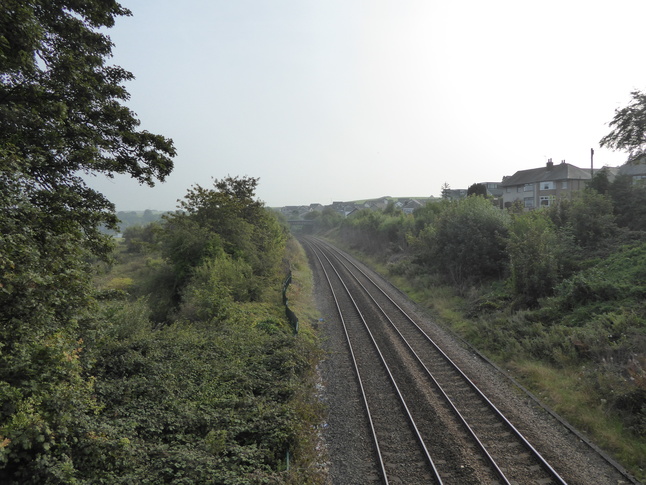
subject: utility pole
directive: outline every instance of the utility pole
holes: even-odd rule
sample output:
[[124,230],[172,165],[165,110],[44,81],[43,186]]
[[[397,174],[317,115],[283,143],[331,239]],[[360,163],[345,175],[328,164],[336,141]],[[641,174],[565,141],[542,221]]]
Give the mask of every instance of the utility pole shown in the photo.
[[593,164],[594,150],[595,149],[591,148],[591,153],[590,157],[591,161],[591,180],[594,177]]

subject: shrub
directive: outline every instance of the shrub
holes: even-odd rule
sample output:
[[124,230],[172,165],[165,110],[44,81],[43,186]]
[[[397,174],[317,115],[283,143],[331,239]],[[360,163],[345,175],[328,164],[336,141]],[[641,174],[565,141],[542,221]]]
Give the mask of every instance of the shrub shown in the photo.
[[507,262],[507,256],[505,252],[505,240],[510,222],[509,215],[493,206],[490,201],[478,196],[473,196],[444,206],[444,210],[438,216],[434,223],[423,229],[414,244],[417,251],[417,259],[430,268],[438,271],[451,281],[460,284],[477,281],[502,275]]
[[558,233],[554,225],[544,211],[534,211],[515,216],[510,227],[507,249],[509,254],[512,289],[516,295],[522,297],[524,303],[530,306],[536,305],[539,299],[552,294],[555,286],[562,277],[564,262],[568,255],[567,250],[568,246],[567,239],[562,233]]

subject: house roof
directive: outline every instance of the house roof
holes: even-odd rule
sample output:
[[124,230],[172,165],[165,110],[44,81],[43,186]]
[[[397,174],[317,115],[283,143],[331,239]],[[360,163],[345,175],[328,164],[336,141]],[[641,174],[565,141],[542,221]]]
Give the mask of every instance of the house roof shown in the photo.
[[548,164],[544,167],[518,171],[514,175],[504,178],[500,186],[504,187],[509,186],[513,186],[545,181],[573,180],[587,180],[591,179],[590,170],[579,168],[567,163],[563,163],[550,165]]
[[632,162],[628,162],[623,165],[619,169],[619,174],[624,175],[628,175],[632,176],[639,175],[646,175],[646,159],[642,158],[642,159]]
[[403,208],[412,209],[418,208],[423,206],[423,204],[419,201],[415,199],[409,199],[403,206]]

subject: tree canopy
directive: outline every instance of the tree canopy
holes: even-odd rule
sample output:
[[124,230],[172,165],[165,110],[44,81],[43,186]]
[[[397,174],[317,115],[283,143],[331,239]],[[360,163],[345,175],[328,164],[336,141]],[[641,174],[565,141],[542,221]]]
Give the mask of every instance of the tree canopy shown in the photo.
[[101,233],[101,226],[117,227],[113,203],[85,183],[83,176],[122,173],[151,186],[171,173],[175,151],[171,140],[139,129],[139,119],[124,103],[130,98],[123,84],[134,77],[129,72],[107,64],[113,44],[102,29],[113,26],[116,18],[131,13],[112,0],[3,0],[0,4],[0,438],[0,475],[24,483],[60,483],[69,467],[69,446],[86,434],[85,418],[95,406],[91,380],[84,372],[80,357],[93,298],[88,262],[95,256],[108,258],[112,238]]
[[613,130],[601,139],[600,144],[603,147],[607,147],[616,150],[626,150],[629,154],[629,161],[634,161],[646,154],[646,94],[636,90],[631,93],[632,99],[626,107],[616,110],[615,115],[609,125]]
[[[284,251],[286,238],[286,228],[281,225],[273,212],[266,208],[262,202],[254,198],[258,179],[250,177],[228,177],[215,181],[211,190],[195,184],[179,204],[181,210],[165,215],[159,238],[162,255],[171,268],[173,277],[166,281],[158,281],[158,288],[166,287],[165,302],[159,302],[155,319],[165,321],[177,306],[185,306],[195,292],[214,291],[218,286],[225,287],[234,299],[240,301],[257,301],[263,288],[270,285],[278,275]],[[220,300],[222,295],[218,294],[210,298],[213,302]],[[163,305],[170,302],[172,307],[164,309]]]
[[[67,285],[57,280],[63,268],[69,273],[79,270],[79,252],[86,251],[93,255],[106,256],[111,239],[100,232],[101,226],[114,227],[117,221],[113,204],[98,192],[88,187],[81,176],[86,175],[123,173],[152,186],[156,179],[163,180],[172,171],[175,152],[172,140],[138,129],[139,121],[131,110],[123,104],[129,97],[123,83],[133,78],[131,73],[105,62],[111,55],[112,41],[99,29],[113,26],[116,17],[131,14],[115,1],[83,1],[6,0],[0,6],[0,199],[3,210],[0,216],[0,266],[3,270],[0,300],[8,299],[15,304],[20,297],[37,294],[27,288],[44,289],[61,294],[80,280],[67,274]],[[74,299],[61,296],[60,301],[75,301],[82,292],[74,291]],[[59,299],[43,295],[43,306]],[[24,301],[17,306],[26,308]]]
[[123,104],[130,97],[122,83],[134,78],[132,74],[120,67],[107,64],[113,44],[99,29],[113,26],[116,17],[131,14],[115,1],[21,1],[7,0],[0,7],[0,155],[2,174],[0,181],[3,194],[13,197],[11,207],[24,207],[22,203],[45,214],[49,225],[62,218],[72,221],[87,234],[97,239],[94,228],[101,223],[114,225],[113,205],[104,197],[86,186],[80,175],[124,173],[152,186],[156,179],[163,180],[172,170],[175,151],[171,140],[137,129],[140,123],[133,112]]
[[485,197],[487,196],[487,189],[485,185],[481,183],[475,183],[470,186],[469,187],[467,191],[467,196],[473,195],[477,195]]

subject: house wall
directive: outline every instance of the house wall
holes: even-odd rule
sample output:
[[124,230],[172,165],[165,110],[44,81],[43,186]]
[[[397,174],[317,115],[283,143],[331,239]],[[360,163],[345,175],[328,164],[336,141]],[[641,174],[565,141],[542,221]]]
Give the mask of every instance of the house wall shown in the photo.
[[[525,208],[529,209],[536,208],[543,206],[551,205],[552,201],[562,198],[571,198],[573,193],[584,189],[586,184],[584,180],[574,179],[564,180],[536,182],[531,184],[527,184],[504,187],[503,196],[503,207],[507,207],[517,201],[521,202]],[[542,204],[546,199],[541,198],[548,198],[548,204]]]

